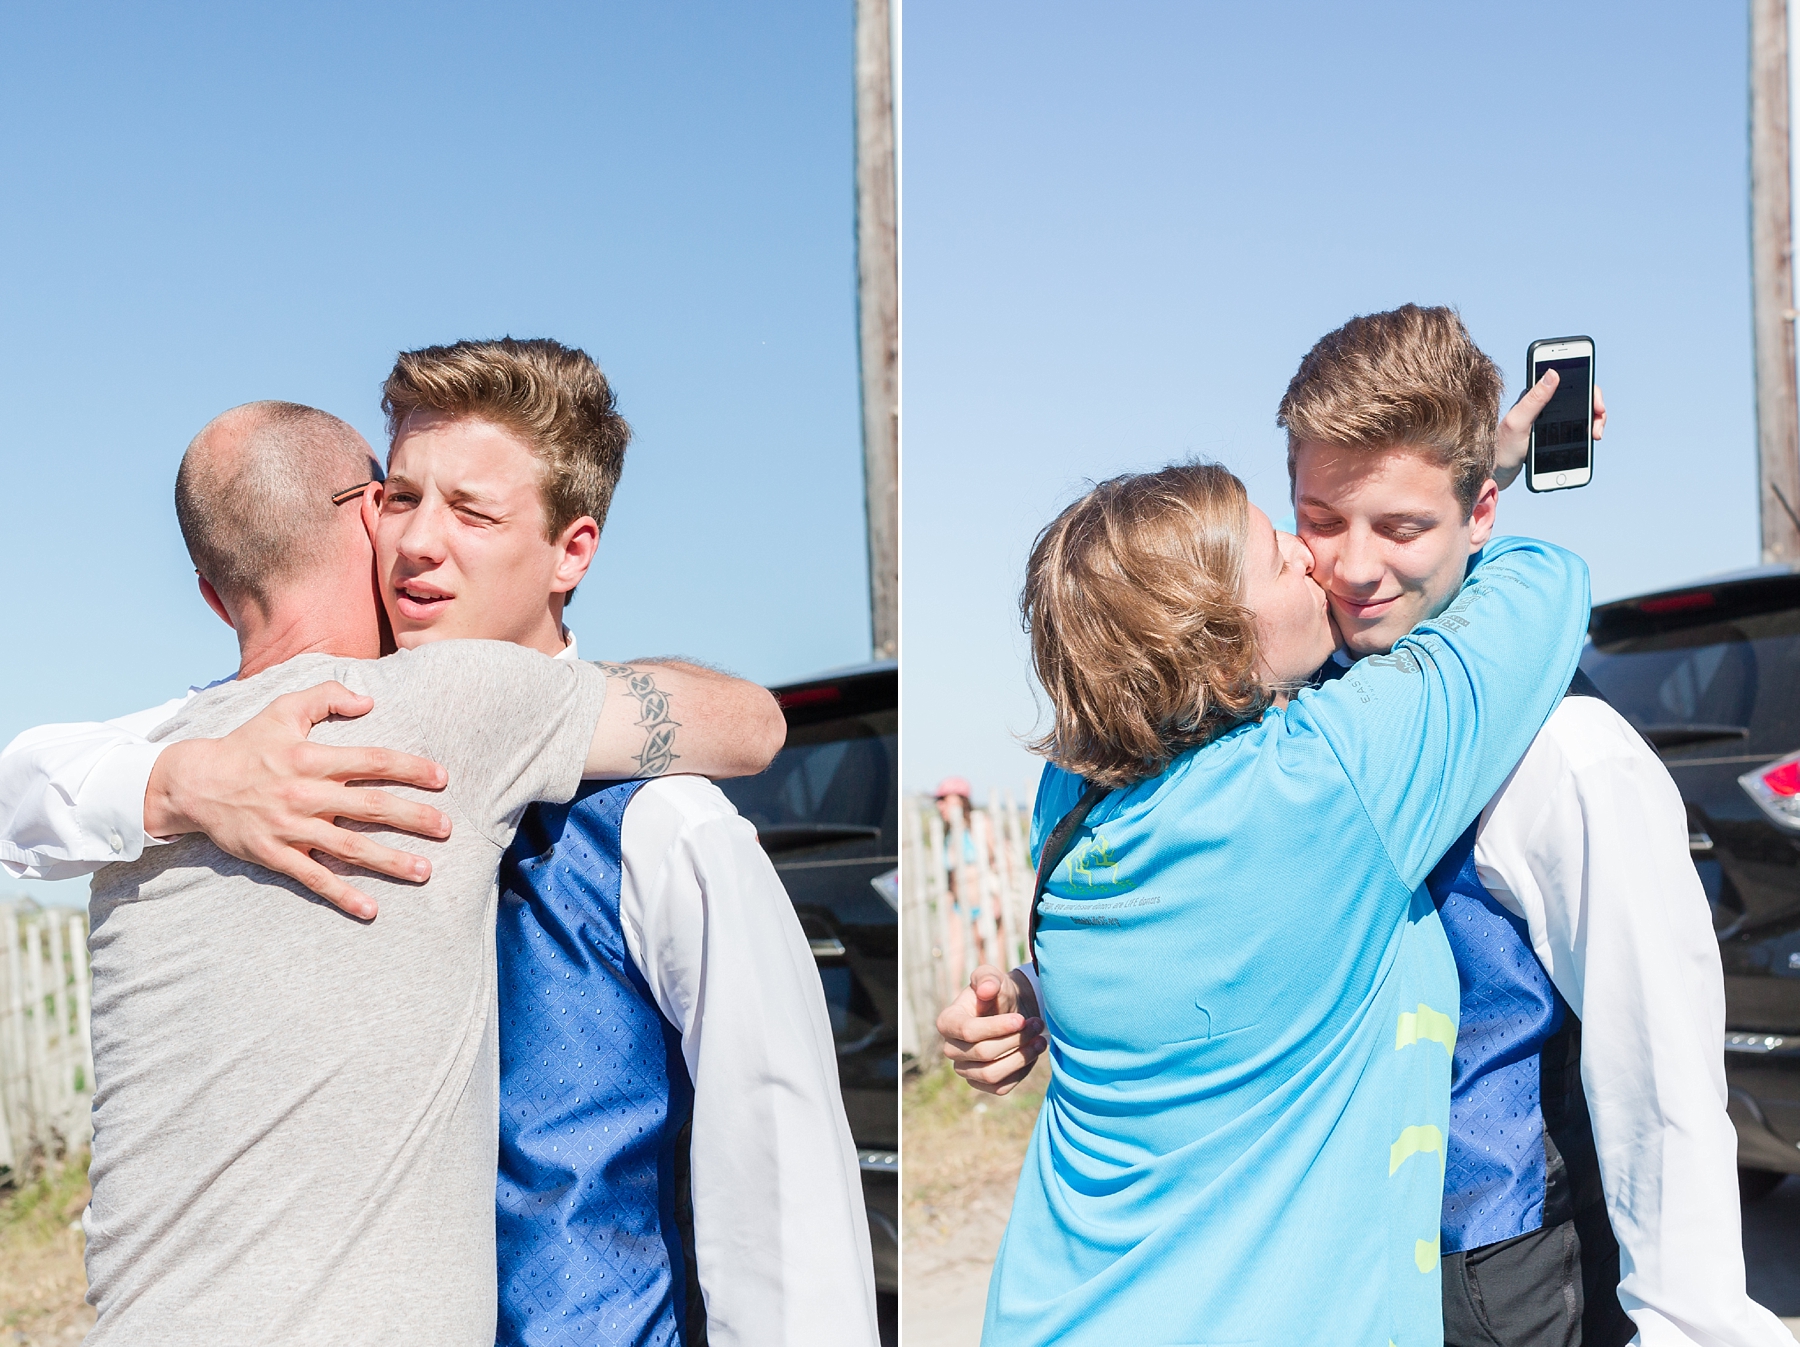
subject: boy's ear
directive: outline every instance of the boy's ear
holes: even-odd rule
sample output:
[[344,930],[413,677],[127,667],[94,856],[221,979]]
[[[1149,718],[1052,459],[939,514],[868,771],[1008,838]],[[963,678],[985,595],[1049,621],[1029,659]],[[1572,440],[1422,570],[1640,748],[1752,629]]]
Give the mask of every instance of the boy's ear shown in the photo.
[[384,489],[384,482],[378,479],[371,481],[364,490],[360,510],[364,527],[373,546],[375,538]]
[[1497,519],[1498,485],[1490,478],[1483,483],[1476,499],[1470,517],[1470,547],[1472,552],[1484,546],[1491,536]]
[[555,541],[559,556],[554,573],[553,593],[566,593],[576,587],[584,577],[595,556],[600,532],[599,524],[590,516],[582,516],[566,527]]

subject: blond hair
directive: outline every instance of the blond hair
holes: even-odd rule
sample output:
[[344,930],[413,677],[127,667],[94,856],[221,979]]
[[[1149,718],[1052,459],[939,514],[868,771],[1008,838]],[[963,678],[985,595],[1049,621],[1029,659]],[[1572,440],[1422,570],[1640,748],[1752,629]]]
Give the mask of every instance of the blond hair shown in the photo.
[[1249,503],[1242,483],[1221,465],[1189,463],[1103,481],[1044,528],[1033,544],[1021,604],[1036,673],[1055,710],[1053,728],[1029,747],[1092,783],[1118,788],[1161,772],[1176,755],[1210,740],[1241,719],[1260,714],[1268,700],[1258,677],[1254,616],[1242,598]]
[[1496,364],[1476,347],[1454,308],[1408,305],[1386,312],[1359,316],[1322,338],[1304,358],[1281,400],[1277,421],[1289,433],[1288,469],[1293,486],[1297,448],[1303,441],[1372,451],[1401,446],[1420,451],[1451,472],[1455,494],[1466,513],[1471,511],[1483,485],[1493,474],[1496,426],[1504,381]]
[[391,442],[398,437],[409,416],[418,411],[484,420],[520,435],[541,463],[540,485],[547,537],[553,541],[571,522],[588,515],[603,527],[631,433],[605,376],[585,352],[548,339],[501,339],[428,347],[400,354],[384,385],[382,403]]

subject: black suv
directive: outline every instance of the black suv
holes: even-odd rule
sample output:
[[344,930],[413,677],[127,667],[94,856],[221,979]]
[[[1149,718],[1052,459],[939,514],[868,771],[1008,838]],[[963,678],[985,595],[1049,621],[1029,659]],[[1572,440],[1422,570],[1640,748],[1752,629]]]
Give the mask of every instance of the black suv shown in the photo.
[[1790,1173],[1800,1173],[1800,767],[1785,761],[1800,748],[1800,573],[1781,566],[1595,607],[1582,665],[1612,703],[1650,742],[1672,774],[1687,807],[1690,850],[1711,907],[1723,962],[1727,1016],[1726,1066],[1744,1195],[1758,1197]]
[[741,814],[754,824],[797,911],[821,976],[836,1044],[842,1096],[860,1160],[878,1290],[891,1294],[898,1290],[898,868],[897,666],[888,661],[773,689],[789,721],[787,743],[763,775],[720,783]]

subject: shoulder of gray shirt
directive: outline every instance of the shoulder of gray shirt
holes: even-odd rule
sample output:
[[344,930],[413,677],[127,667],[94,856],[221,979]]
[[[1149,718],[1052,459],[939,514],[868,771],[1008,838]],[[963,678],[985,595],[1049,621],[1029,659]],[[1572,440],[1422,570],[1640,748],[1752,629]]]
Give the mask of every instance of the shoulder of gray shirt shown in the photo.
[[246,679],[222,680],[198,692],[178,712],[146,735],[153,743],[225,733],[253,717],[277,698],[335,680],[353,692],[372,696],[383,687],[405,689],[419,681],[473,684],[493,678],[505,683],[521,675],[540,675],[549,667],[583,670],[604,689],[604,674],[592,664],[559,661],[530,648],[500,640],[458,639],[435,642],[372,660],[318,653],[304,653]]
[[529,648],[495,640],[446,640],[372,661],[321,654],[301,655],[254,676],[201,693],[154,732],[154,739],[168,741],[230,733],[279,697],[335,680],[376,702],[368,718],[329,719],[313,730],[315,742],[376,744],[433,758],[450,772],[449,793],[436,798],[443,808],[460,796],[468,817],[485,833],[509,838],[518,813],[533,799],[561,802],[574,793],[606,692],[606,675],[595,665],[555,659]]

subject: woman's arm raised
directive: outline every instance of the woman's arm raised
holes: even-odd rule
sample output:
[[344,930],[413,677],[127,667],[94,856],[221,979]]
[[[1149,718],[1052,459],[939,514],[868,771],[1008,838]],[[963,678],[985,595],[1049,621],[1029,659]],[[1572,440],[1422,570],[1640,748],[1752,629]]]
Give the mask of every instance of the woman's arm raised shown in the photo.
[[1584,643],[1590,608],[1587,566],[1578,556],[1550,544],[1521,537],[1490,542],[1449,607],[1402,638],[1390,653],[1361,659],[1341,680],[1302,696],[1288,716],[1297,727],[1310,721],[1330,744],[1404,881],[1416,887],[1505,781],[1567,689]]

